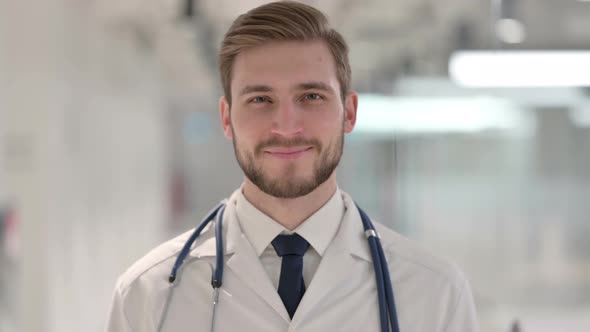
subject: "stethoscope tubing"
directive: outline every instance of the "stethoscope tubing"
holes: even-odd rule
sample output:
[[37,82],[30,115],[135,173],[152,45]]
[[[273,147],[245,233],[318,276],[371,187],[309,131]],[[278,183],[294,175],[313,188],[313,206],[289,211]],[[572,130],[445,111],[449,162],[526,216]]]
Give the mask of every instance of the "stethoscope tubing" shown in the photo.
[[[170,274],[168,280],[170,283],[174,283],[176,280],[178,272],[184,261],[188,255],[192,246],[205,227],[209,224],[210,221],[214,219],[220,209],[225,206],[225,200],[219,203],[211,210],[206,215],[202,220],[200,224],[191,235],[184,245],[177,257]],[[222,266],[219,273],[216,266],[216,271],[213,275],[212,280],[217,280],[222,281],[223,268]],[[216,245],[217,253],[222,252],[218,250],[223,247]],[[216,236],[221,234],[221,232],[218,233],[218,227],[216,227]],[[219,226],[219,229],[221,229],[221,222],[218,222]],[[219,259],[218,256],[216,262],[219,263]],[[221,221],[222,217],[217,220]],[[223,240],[221,239],[218,243],[219,243]],[[222,256],[221,261],[224,260]]]
[[[379,314],[381,325],[381,332],[389,332],[391,327],[394,332],[400,332],[390,275],[386,258],[377,232],[369,217],[361,208],[357,206],[363,225],[370,249],[375,272],[379,306]],[[178,273],[192,246],[205,227],[215,218],[216,256],[216,265],[212,274],[211,284],[213,288],[213,309],[211,327],[213,329],[215,319],[216,305],[218,302],[219,290],[222,285],[223,277],[224,257],[222,227],[223,216],[226,204],[222,201],[211,210],[202,220],[200,224],[191,235],[182,248],[174,264],[168,279],[171,284],[175,283]]]
[[394,332],[399,332],[399,325],[397,317],[397,313],[395,303],[387,261],[384,254],[380,239],[376,230],[369,217],[361,208],[357,206],[369,244],[374,264],[378,294],[381,328],[381,332],[388,332],[390,325]]
[[215,229],[216,239],[216,264],[211,283],[213,288],[218,290],[221,287],[222,283],[224,267],[224,256],[223,241],[222,226],[223,216],[225,209],[226,205],[222,204],[219,208],[217,215]]

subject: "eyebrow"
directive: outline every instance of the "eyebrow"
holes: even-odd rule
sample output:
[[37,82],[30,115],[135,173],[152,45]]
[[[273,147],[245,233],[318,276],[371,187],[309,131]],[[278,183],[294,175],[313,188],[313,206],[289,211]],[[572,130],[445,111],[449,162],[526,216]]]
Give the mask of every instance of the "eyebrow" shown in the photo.
[[[323,82],[319,81],[311,81],[309,82],[304,82],[296,85],[294,89],[297,90],[319,90],[331,93],[335,93],[331,86]],[[243,88],[240,92],[240,96],[252,93],[268,92],[272,92],[274,90],[270,86],[264,85],[248,85]]]
[[273,90],[270,86],[262,85],[249,85],[245,87],[240,91],[240,96],[251,93],[260,92],[272,92]]
[[327,92],[334,93],[334,91],[331,86],[323,82],[319,81],[314,81],[310,82],[305,82],[297,85],[295,89],[298,90],[319,90]]

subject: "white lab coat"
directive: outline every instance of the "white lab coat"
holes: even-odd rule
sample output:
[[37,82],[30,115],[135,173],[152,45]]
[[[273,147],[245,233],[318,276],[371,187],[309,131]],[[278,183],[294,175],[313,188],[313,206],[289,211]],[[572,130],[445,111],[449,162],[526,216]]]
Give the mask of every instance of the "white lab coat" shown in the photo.
[[[225,252],[224,280],[215,314],[215,331],[271,332],[286,331],[292,332],[317,331],[380,331],[380,321],[378,313],[378,299],[371,255],[364,233],[359,213],[349,195],[342,193],[347,209],[337,234],[328,248],[291,321],[277,292],[254,250],[242,232],[235,214],[235,194],[230,197],[224,216]],[[156,332],[163,316],[161,331],[170,332],[193,331],[210,331],[212,322],[212,294],[211,277],[215,259],[214,227],[207,227],[199,238],[185,262],[173,287],[167,280],[176,257],[192,230],[156,248],[129,268],[118,280],[106,331],[111,332]],[[455,266],[428,253],[412,242],[384,226],[376,224],[389,265],[400,328],[401,332],[478,332],[471,290],[465,278]],[[163,314],[168,303],[167,314]]]

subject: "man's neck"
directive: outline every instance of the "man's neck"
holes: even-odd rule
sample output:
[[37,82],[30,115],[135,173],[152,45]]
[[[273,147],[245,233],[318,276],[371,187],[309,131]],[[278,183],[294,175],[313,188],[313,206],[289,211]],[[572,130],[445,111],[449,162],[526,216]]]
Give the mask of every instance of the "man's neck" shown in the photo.
[[254,206],[289,230],[295,229],[324,205],[334,194],[337,188],[335,173],[330,178],[319,186],[312,192],[304,196],[291,199],[278,198],[264,193],[260,189],[247,179],[246,179],[242,188],[243,193],[247,200]]

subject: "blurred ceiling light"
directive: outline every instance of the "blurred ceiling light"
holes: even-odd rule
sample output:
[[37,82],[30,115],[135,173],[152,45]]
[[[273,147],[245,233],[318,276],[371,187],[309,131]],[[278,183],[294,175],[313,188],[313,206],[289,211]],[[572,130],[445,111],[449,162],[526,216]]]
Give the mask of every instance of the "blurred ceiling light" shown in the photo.
[[449,73],[451,77],[457,84],[470,87],[577,87],[590,86],[590,52],[586,51],[458,51],[451,56],[449,64]]
[[495,26],[496,30],[497,37],[502,41],[506,43],[512,44],[516,44],[521,43],[525,40],[526,35],[525,28],[522,22],[518,20],[509,18],[505,18],[497,21]]
[[390,134],[435,133],[468,132],[477,132],[487,130],[521,130],[534,129],[534,120],[531,115],[524,111],[513,102],[500,98],[483,96],[475,97],[445,97],[441,98],[419,97],[396,97],[366,94],[359,97],[358,115],[355,132],[374,134]]

